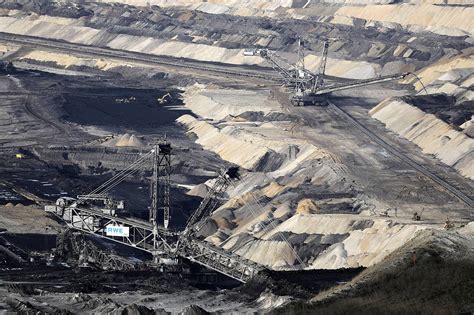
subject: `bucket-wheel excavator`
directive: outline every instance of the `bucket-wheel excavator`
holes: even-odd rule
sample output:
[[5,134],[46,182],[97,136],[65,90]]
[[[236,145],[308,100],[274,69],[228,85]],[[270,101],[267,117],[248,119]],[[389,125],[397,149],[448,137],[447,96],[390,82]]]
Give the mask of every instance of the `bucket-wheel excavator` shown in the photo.
[[[151,253],[156,264],[174,263],[183,258],[197,263],[242,282],[247,281],[266,267],[234,254],[225,251],[199,238],[197,234],[218,204],[222,195],[233,181],[239,180],[239,168],[232,167],[221,171],[210,187],[207,194],[198,207],[192,214],[187,222],[185,229],[181,231],[173,231],[169,226],[171,216],[169,207],[170,191],[171,156],[172,152],[170,144],[166,142],[158,145],[153,149],[137,158],[135,162],[116,174],[111,178],[88,194],[81,195],[76,198],[66,197],[59,198],[55,205],[45,206],[45,211],[55,214],[66,223],[70,229],[98,236]],[[150,181],[151,191],[151,205],[149,209],[149,222],[135,218],[123,217],[121,213],[124,203],[115,201],[108,195],[110,190],[128,177],[150,167],[150,161],[152,165],[152,177]],[[163,215],[163,225],[158,224],[157,216],[160,211]]]
[[283,80],[284,86],[290,90],[290,100],[294,106],[315,105],[327,105],[326,96],[333,92],[375,84],[390,81],[403,79],[411,74],[408,72],[361,80],[354,80],[350,82],[328,85],[326,85],[325,74],[329,48],[329,40],[324,41],[322,53],[319,66],[314,73],[305,68],[304,59],[303,41],[298,38],[298,58],[295,64],[291,65],[274,52],[263,48],[249,49],[242,52],[246,56],[259,56],[266,60],[274,70],[278,72]]

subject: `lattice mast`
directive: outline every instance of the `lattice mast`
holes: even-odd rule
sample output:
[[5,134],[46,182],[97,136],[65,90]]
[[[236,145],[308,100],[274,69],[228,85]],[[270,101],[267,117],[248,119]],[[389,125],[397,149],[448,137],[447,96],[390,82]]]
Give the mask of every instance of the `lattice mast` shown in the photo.
[[157,219],[158,213],[163,213],[163,227],[168,228],[170,221],[170,187],[171,165],[171,145],[165,141],[164,143],[155,146],[153,157],[153,172],[150,184],[150,193],[151,201],[149,217],[150,221],[155,225],[157,225]]
[[163,211],[163,225],[167,230],[169,225],[171,217],[170,212],[170,188],[171,166],[171,145],[165,141],[164,143],[159,145],[159,154],[158,169],[159,181],[158,185],[159,201],[158,210]]
[[152,176],[150,183],[150,192],[151,204],[149,208],[149,220],[155,227],[157,223],[158,201],[158,174],[159,150],[158,145],[155,145],[153,151],[153,163],[152,167],[153,171]]

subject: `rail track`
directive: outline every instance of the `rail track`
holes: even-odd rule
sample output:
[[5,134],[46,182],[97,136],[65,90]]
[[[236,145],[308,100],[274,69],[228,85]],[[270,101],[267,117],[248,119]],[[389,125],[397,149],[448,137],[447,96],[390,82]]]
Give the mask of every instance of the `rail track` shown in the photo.
[[349,122],[373,141],[383,147],[388,152],[395,156],[417,171],[429,178],[434,182],[441,186],[454,196],[469,206],[474,208],[474,201],[466,194],[423,166],[393,147],[362,124],[351,115],[333,103],[329,102],[328,108],[334,112],[339,116]]
[[42,116],[33,110],[31,106],[31,100],[32,96],[29,94],[27,94],[26,97],[24,104],[25,109],[30,115],[43,122],[51,126],[57,130],[60,134],[62,134],[66,133],[66,132],[65,128],[64,128],[58,124],[47,119]]
[[205,71],[222,75],[236,76],[246,78],[256,78],[268,81],[280,82],[279,77],[274,75],[273,70],[264,68],[256,69],[239,65],[233,66],[202,61],[198,62],[187,59],[164,56],[153,55],[101,47],[97,47],[37,37],[0,32],[0,40],[7,41],[25,46],[36,47],[74,52],[96,57],[99,56],[120,59],[135,62],[193,70]]
[[[62,50],[79,53],[90,56],[98,56],[116,58],[136,62],[146,63],[185,69],[204,71],[214,73],[221,75],[256,78],[269,81],[279,81],[279,78],[272,74],[270,68],[268,71],[264,69],[252,69],[241,66],[232,66],[207,62],[197,62],[186,59],[152,55],[142,53],[119,50],[101,47],[97,47],[30,36],[12,34],[0,32],[0,40],[4,40],[28,46],[44,47],[49,49]],[[330,103],[328,108],[332,110],[341,117],[349,122],[371,139],[393,155],[397,157],[411,167],[441,186],[464,203],[474,208],[474,201],[466,194],[426,168],[390,145],[358,121],[351,115],[333,103]],[[52,125],[61,132],[64,132],[63,128],[49,121],[38,115],[28,107],[28,102],[24,105],[32,115]]]

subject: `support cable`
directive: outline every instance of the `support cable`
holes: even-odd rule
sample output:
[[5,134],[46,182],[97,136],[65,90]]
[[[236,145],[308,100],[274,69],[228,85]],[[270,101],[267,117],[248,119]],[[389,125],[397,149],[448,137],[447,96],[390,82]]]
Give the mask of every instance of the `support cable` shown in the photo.
[[123,176],[118,180],[111,184],[103,190],[102,189],[101,194],[105,194],[128,178],[130,176],[134,175],[140,171],[143,166],[144,165],[139,165],[137,169],[129,171],[128,173]]
[[422,87],[425,92],[427,96],[428,94],[427,90],[426,88],[422,81],[415,73],[411,72],[408,73],[412,75],[413,75],[418,81],[422,86]]
[[137,165],[141,164],[144,160],[148,158],[151,153],[151,152],[148,153],[142,156],[126,168],[121,171],[115,175],[107,181],[98,187],[93,191],[93,193],[97,192],[101,190],[105,187],[119,178],[123,176],[128,172],[133,171],[133,170]]
[[126,168],[118,173],[101,185],[88,194],[89,195],[97,194],[102,190],[115,181],[119,178],[127,175],[126,173],[130,172],[134,168],[138,165],[140,164],[146,159],[154,152],[152,151],[151,151],[141,157],[134,162]]
[[[307,266],[306,265],[298,254],[291,245],[287,238],[281,233],[282,232],[277,230],[277,233],[280,237],[286,244],[293,253],[295,257],[300,264],[303,268]],[[264,208],[258,200],[253,193],[250,192],[251,197],[253,198],[255,202],[264,213]],[[256,219],[257,215],[255,211],[252,207],[248,207]],[[270,223],[273,229],[277,229],[277,227],[273,220],[271,220]],[[236,187],[234,183],[229,181],[228,181],[230,186],[231,184],[234,188]],[[296,270],[296,266],[289,266],[294,270]]]
[[104,183],[95,189],[89,194],[95,194],[97,193],[119,178],[125,175],[129,171],[134,169],[137,165],[141,164],[144,160],[148,158],[151,153],[151,151],[138,159],[129,166],[115,175]]

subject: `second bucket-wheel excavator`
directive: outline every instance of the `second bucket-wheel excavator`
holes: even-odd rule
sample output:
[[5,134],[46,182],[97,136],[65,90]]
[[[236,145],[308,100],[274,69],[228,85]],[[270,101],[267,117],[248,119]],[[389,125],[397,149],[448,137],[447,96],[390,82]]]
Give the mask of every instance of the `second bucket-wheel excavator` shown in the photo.
[[329,40],[324,41],[320,62],[317,69],[314,73],[305,68],[304,42],[302,39],[298,39],[297,61],[293,66],[277,55],[277,53],[264,48],[258,48],[245,50],[243,54],[246,56],[259,56],[266,60],[274,70],[279,73],[285,86],[290,92],[290,100],[294,106],[317,105],[327,105],[326,98],[330,93],[337,91],[360,87],[389,81],[403,79],[412,73],[408,72],[361,80],[354,80],[350,82],[335,84],[326,84],[326,69],[329,47]]

